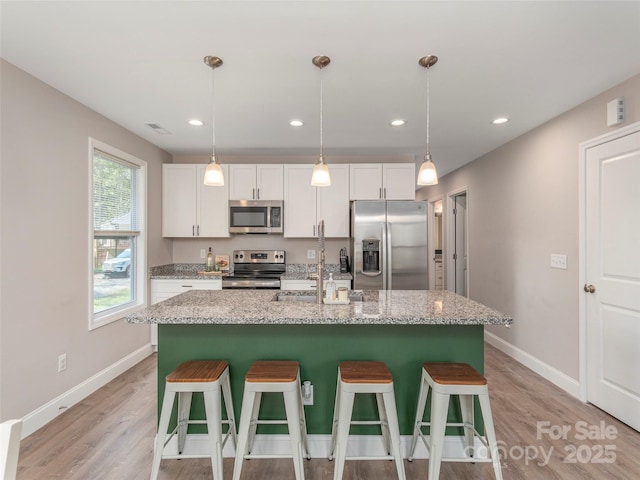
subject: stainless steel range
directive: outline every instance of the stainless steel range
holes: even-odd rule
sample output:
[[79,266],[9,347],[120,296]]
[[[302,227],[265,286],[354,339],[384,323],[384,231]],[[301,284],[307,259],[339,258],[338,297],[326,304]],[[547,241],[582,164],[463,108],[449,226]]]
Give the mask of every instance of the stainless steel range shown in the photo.
[[281,250],[238,250],[233,252],[233,261],[234,265],[233,274],[222,279],[222,285],[223,289],[239,288],[252,289],[280,289],[280,276],[285,273],[286,269],[285,258],[285,252]]

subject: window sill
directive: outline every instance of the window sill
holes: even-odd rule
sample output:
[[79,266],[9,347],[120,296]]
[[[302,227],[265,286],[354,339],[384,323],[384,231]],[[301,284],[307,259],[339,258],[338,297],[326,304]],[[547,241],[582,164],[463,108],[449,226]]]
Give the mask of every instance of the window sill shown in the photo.
[[108,313],[102,313],[97,316],[93,314],[89,324],[89,331],[102,327],[122,319],[128,315],[141,310],[146,306],[141,302],[136,303],[125,308],[119,309],[116,311]]

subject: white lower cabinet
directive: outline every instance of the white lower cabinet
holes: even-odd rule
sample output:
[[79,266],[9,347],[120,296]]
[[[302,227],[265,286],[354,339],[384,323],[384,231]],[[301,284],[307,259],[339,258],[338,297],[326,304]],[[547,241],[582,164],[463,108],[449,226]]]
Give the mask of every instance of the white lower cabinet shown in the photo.
[[[315,291],[317,287],[316,280],[281,280],[281,290],[298,290]],[[336,288],[345,287],[349,289],[351,288],[351,280],[334,280],[336,284]],[[326,288],[327,279],[325,279],[324,284]]]
[[[151,305],[155,304],[189,290],[222,290],[222,282],[221,278],[203,280],[197,279],[193,280],[187,279],[182,280],[178,279],[151,279]],[[157,335],[157,324],[151,324],[151,346],[157,349],[158,340]]]

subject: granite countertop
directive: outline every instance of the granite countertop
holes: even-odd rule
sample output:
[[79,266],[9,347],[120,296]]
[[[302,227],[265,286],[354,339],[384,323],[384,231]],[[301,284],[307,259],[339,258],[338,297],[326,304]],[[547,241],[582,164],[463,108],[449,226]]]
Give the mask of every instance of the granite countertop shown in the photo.
[[[207,274],[203,273],[205,267],[204,264],[176,263],[178,264],[168,264],[149,268],[149,275],[150,279],[162,279],[166,280],[179,279],[207,279],[207,280],[219,278],[228,274],[228,272],[224,272],[220,275]],[[306,264],[288,264],[286,268],[286,272],[281,276],[281,280],[309,280],[306,269]],[[339,268],[339,264],[327,264],[324,279],[329,280],[329,273],[333,273],[334,280],[352,280],[352,275],[349,273],[340,273]],[[314,269],[316,264],[313,264]]]
[[250,296],[244,290],[190,290],[126,317],[129,323],[168,324],[241,324],[307,325],[322,324],[367,325],[386,324],[409,325],[508,325],[512,323],[511,317],[471,300],[448,291],[363,291],[363,301],[354,301],[347,305],[320,305],[293,301],[281,302],[276,301],[278,294],[308,296],[313,292],[301,291],[252,290]]

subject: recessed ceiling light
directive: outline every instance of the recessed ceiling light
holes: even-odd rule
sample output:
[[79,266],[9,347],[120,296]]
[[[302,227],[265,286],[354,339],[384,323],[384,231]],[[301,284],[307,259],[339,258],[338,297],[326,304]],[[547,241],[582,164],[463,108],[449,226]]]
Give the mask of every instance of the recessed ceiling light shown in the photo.
[[191,121],[190,119],[188,123],[193,126],[203,126],[204,124],[205,123],[200,120],[196,119],[192,119]]
[[300,120],[291,120],[289,123],[290,126],[295,127],[300,127],[304,125],[304,123]]
[[401,119],[395,119],[390,122],[390,124],[393,126],[402,126],[406,124],[406,121]]
[[510,120],[509,119],[508,117],[497,117],[499,118],[495,118],[492,122],[492,124],[497,125],[506,123]]

